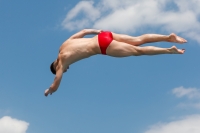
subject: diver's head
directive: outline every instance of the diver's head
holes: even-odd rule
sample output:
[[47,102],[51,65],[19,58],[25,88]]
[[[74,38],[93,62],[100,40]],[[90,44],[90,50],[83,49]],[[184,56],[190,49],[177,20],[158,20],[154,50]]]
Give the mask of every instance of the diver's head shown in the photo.
[[55,75],[56,74],[56,70],[55,67],[56,69],[55,62],[56,61],[52,62],[51,66],[50,64],[50,69],[53,74]]
[[[56,75],[56,68],[58,64],[58,60],[56,59],[55,61],[51,63],[50,68],[51,72],[55,75]],[[64,74],[67,70],[68,68],[69,70],[69,65],[67,68],[63,70]]]

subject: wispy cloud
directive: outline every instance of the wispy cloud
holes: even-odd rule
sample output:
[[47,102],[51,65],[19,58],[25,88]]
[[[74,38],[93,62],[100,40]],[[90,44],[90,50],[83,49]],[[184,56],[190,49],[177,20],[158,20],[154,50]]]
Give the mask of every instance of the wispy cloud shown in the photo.
[[[193,115],[182,117],[181,119],[177,119],[172,121],[163,123],[164,122],[160,122],[149,127],[149,129],[143,133],[200,133],[200,128],[199,123],[200,125],[200,114],[195,114],[197,115]],[[186,98],[188,103],[181,103],[177,106],[181,107],[186,108],[190,107],[200,109],[200,90],[196,88],[191,88],[177,87],[172,90],[172,94],[173,94],[178,98]]]
[[185,0],[178,1],[168,0],[109,0],[101,0],[97,2],[91,1],[82,1],[77,4],[74,8],[69,11],[66,17],[62,23],[63,28],[70,30],[74,30],[91,27],[96,28],[105,29],[120,32],[133,33],[146,27],[151,27],[156,29],[159,28],[165,31],[172,32],[181,33],[190,38],[200,42],[199,35],[200,37],[200,22],[198,18],[200,17],[200,1],[196,0],[189,0],[191,1]]
[[191,115],[193,116],[188,116],[179,120],[174,121],[166,123],[159,123],[154,125],[149,128],[150,129],[145,132],[146,133],[200,133],[200,125],[199,127],[200,121],[200,115]]
[[[82,1],[80,2],[71,10],[69,12],[66,16],[66,17],[62,23],[62,26],[66,29],[71,30],[80,29],[84,27],[87,27],[92,25],[92,21],[93,22],[98,18],[100,17],[100,11],[93,6],[94,2],[90,1]],[[79,19],[77,19],[77,16],[79,16]],[[82,16],[79,15],[81,14]]]
[[200,99],[200,89],[194,88],[189,88],[179,87],[172,90],[173,95],[174,94],[178,97],[186,97],[190,99]]
[[177,106],[179,107],[184,108],[191,108],[191,107],[193,108],[200,109],[200,89],[195,88],[191,88],[177,87],[179,88],[174,88],[172,91],[173,94],[178,98],[184,98],[184,97],[188,99],[188,100],[183,103],[181,103]]
[[29,125],[29,123],[27,123],[27,122],[15,119],[12,118],[8,116],[4,116],[4,117],[0,119],[0,133],[26,133],[26,131]]

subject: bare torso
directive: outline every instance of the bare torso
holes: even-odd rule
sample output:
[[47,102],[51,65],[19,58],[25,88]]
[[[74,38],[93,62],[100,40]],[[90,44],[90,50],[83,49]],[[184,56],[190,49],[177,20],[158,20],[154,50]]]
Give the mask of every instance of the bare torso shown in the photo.
[[[51,94],[57,90],[60,84],[62,77],[63,73],[66,72],[67,69],[69,65],[79,60],[90,57],[90,56],[98,54],[101,54],[101,52],[98,41],[98,36],[94,36],[93,38],[82,38],[86,35],[90,34],[94,34],[98,35],[101,31],[102,30],[89,29],[85,29],[73,35],[61,45],[59,52],[59,54],[57,60],[52,63],[53,69],[55,69],[56,73],[53,84],[48,88],[50,89],[45,90],[45,96],[48,96],[48,94]],[[185,50],[183,49],[178,49],[174,46],[170,48],[161,48],[150,46],[142,47],[135,47],[134,43],[138,45],[135,46],[137,46],[141,45],[145,43],[156,42],[164,41],[169,42],[183,43],[187,42],[186,40],[174,34],[166,35],[152,34],[148,34],[137,37],[133,37],[125,35],[121,35],[113,34],[115,39],[110,44],[106,52],[110,56],[120,57],[124,57],[136,55],[147,55],[168,54],[183,54]]]
[[59,52],[58,59],[62,60],[62,64],[64,69],[68,67],[71,64],[82,59],[87,58],[93,55],[99,54],[101,53],[100,50],[98,42],[98,38],[99,37],[95,36],[92,38],[85,38],[69,39],[64,42],[61,46],[59,50]]

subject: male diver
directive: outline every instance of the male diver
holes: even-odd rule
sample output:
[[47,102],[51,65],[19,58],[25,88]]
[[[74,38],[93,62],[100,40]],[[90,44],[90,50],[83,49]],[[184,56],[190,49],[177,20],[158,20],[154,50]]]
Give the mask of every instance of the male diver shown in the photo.
[[[186,40],[180,37],[173,33],[169,35],[151,34],[145,34],[137,37],[133,37],[128,35],[122,34],[117,34],[113,32],[93,29],[84,29],[73,35],[69,38],[61,45],[57,59],[51,64],[50,69],[53,74],[55,74],[55,78],[53,83],[52,84],[49,88],[45,90],[45,96],[48,96],[48,94],[51,94],[57,90],[60,84],[62,77],[63,73],[67,71],[68,68],[69,70],[69,65],[75,62],[80,60],[94,55],[101,54],[110,56],[115,57],[122,57],[133,56],[148,55],[171,54],[182,54],[186,51],[183,49],[177,49],[175,45],[169,48],[163,48],[151,46],[147,46],[141,47],[139,46],[146,43],[160,42],[162,41],[169,42],[178,43],[182,44],[187,42]],[[82,38],[86,35],[90,35],[88,34],[95,34],[97,35],[91,38]]]

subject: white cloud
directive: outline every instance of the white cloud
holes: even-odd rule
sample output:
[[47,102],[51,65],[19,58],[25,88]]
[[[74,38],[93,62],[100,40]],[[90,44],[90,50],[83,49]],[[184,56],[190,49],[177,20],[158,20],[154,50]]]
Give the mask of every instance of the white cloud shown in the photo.
[[[196,114],[198,115],[192,115],[184,117],[180,118],[182,119],[177,119],[172,121],[163,123],[164,122],[160,122],[149,127],[149,129],[143,133],[200,133],[200,125],[199,127],[200,121],[200,114]],[[172,90],[172,92],[177,98],[181,98],[186,97],[187,99],[184,103],[180,103],[178,106],[182,108],[195,108],[200,109],[200,90],[196,88],[191,88],[177,87]]]
[[186,97],[190,99],[200,99],[200,90],[196,88],[189,88],[179,87],[172,90],[173,95],[174,94],[178,97]]
[[175,96],[179,98],[186,97],[188,100],[177,105],[179,106],[177,107],[189,109],[193,108],[200,109],[200,89],[195,88],[191,88],[177,87],[178,88],[174,88],[172,91],[172,92]]
[[[101,0],[95,3],[92,1],[82,1],[77,4],[74,8],[69,11],[67,15],[62,24],[65,29],[71,30],[75,30],[85,28],[96,28],[105,29],[120,32],[133,33],[146,27],[160,28],[162,30],[169,32],[174,32],[182,34],[190,38],[200,42],[199,35],[200,37],[200,23],[199,19],[200,15],[200,0],[181,0],[177,1],[169,0],[112,0]],[[80,14],[82,15],[80,18]]]
[[[93,6],[94,2],[90,1],[82,1],[80,2],[71,10],[70,11],[66,16],[66,17],[62,23],[62,26],[66,29],[72,30],[77,29],[81,29],[81,28],[89,26],[94,21],[100,16],[100,11],[98,10]],[[82,19],[73,19],[76,18],[78,14],[79,15],[80,14],[84,15],[84,16],[80,18]]]
[[200,133],[200,125],[199,127],[200,121],[200,115],[194,115],[190,116],[183,118],[179,120],[174,121],[167,123],[159,123],[154,125],[149,128],[150,129],[145,132],[146,133]]
[[4,116],[4,117],[0,119],[0,133],[26,133],[26,131],[29,125],[29,123],[27,123],[27,122],[15,119],[12,118],[8,116]]

